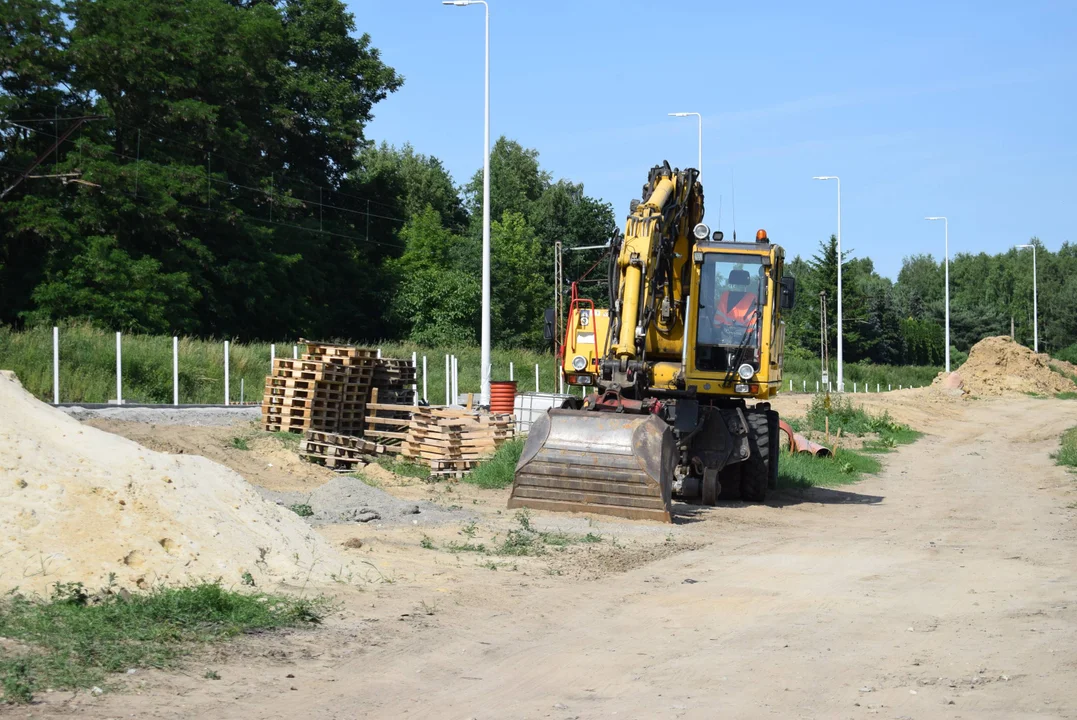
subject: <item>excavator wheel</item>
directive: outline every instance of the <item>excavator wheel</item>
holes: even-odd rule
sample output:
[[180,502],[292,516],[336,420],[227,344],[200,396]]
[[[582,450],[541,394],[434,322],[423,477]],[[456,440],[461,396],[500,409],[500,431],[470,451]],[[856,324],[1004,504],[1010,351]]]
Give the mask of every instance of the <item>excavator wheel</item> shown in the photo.
[[742,463],[741,499],[752,502],[760,502],[764,501],[771,482],[771,464],[772,458],[769,410],[754,410],[746,413],[750,457]]

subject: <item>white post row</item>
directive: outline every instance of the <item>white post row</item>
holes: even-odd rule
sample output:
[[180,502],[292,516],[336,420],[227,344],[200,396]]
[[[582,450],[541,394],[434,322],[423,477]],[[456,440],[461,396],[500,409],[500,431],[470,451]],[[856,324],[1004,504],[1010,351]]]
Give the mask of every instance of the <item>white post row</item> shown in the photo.
[[117,397],[116,400],[118,405],[122,404],[122,371],[121,348],[121,332],[116,332],[116,393]]
[[451,377],[450,358],[449,354],[445,354],[445,404],[450,406],[451,384]]
[[178,365],[178,336],[173,336],[173,406],[179,406]]
[[428,390],[427,373],[427,356],[424,355],[422,358],[423,374],[423,400],[428,403],[429,403],[427,391]]
[[230,381],[229,370],[229,341],[225,340],[224,343],[224,405],[227,406],[230,404],[230,389],[229,385]]
[[58,327],[54,325],[53,332],[53,400],[54,404],[59,404],[59,340]]

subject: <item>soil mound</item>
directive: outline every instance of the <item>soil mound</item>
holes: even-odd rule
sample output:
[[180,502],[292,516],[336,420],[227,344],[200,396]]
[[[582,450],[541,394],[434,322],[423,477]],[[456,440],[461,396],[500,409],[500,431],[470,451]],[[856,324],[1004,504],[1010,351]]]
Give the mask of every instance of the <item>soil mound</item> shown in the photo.
[[266,501],[237,473],[200,456],[160,454],[124,438],[82,424],[27,394],[12,373],[0,373],[0,564],[0,592],[17,586],[25,590],[43,591],[56,582],[82,582],[92,590],[107,584],[111,576],[118,585],[129,588],[217,579],[228,585],[254,581],[257,586],[324,581],[342,565],[334,550],[293,512]]
[[[968,359],[957,371],[965,393],[975,396],[996,396],[1008,394],[1030,394],[1053,395],[1058,393],[1077,390],[1074,382],[1051,369],[1049,355],[1037,354],[1030,349],[1015,342],[1006,336],[996,336],[983,339],[971,348]],[[946,378],[942,374],[932,383],[937,387],[945,388]]]

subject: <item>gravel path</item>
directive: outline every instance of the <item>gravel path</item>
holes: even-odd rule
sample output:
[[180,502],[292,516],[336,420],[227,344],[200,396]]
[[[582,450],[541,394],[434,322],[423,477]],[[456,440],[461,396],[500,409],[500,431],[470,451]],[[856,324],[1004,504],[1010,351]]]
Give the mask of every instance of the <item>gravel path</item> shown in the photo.
[[210,426],[227,426],[240,421],[254,421],[260,417],[260,406],[243,406],[239,407],[200,408],[166,407],[159,408],[131,407],[89,408],[81,407],[61,407],[60,409],[77,420],[102,419],[165,425]]
[[368,485],[358,478],[350,476],[340,476],[308,493],[298,492],[282,492],[256,488],[266,500],[288,507],[295,505],[309,505],[314,513],[305,519],[315,526],[343,523],[369,523],[373,525],[433,525],[449,522],[459,523],[473,519],[474,515],[460,510],[449,510],[425,501],[414,502],[398,498],[383,490]]

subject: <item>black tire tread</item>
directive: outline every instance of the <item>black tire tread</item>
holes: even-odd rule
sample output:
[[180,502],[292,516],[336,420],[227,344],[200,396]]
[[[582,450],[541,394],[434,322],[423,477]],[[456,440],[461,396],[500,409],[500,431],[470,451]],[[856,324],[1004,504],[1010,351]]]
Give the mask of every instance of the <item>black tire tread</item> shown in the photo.
[[753,410],[745,414],[749,428],[748,437],[750,457],[742,463],[743,467],[740,490],[742,499],[751,502],[764,502],[771,482],[771,451],[770,422],[767,410]]

